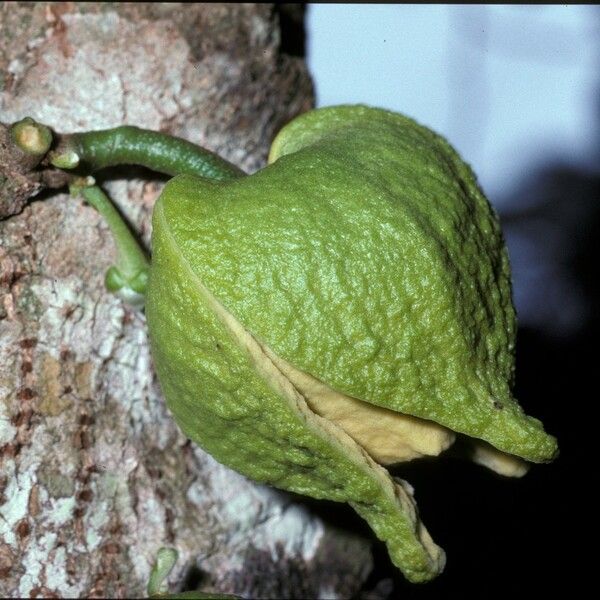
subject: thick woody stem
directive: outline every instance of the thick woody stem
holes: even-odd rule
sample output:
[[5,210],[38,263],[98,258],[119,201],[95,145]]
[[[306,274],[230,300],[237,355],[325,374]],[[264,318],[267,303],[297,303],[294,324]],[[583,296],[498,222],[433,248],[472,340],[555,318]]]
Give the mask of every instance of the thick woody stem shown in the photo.
[[32,118],[26,118],[11,125],[0,124],[0,220],[20,212],[29,199],[45,188],[55,188],[64,187],[72,176],[53,167],[47,168],[40,165],[51,145],[53,136],[49,127],[36,123]]
[[26,116],[20,121],[11,125],[0,124],[0,219],[18,213],[29,199],[45,188],[60,188],[72,182],[75,176],[85,175],[106,167],[124,164],[139,165],[167,175],[191,174],[217,181],[228,181],[246,175],[242,170],[210,151],[180,138],[131,126],[123,126],[106,130],[69,134],[58,133]]
[[36,193],[44,182],[48,186],[69,184],[72,195],[80,194],[103,216],[113,235],[118,253],[118,260],[106,273],[106,287],[128,303],[143,306],[149,266],[148,259],[119,212],[89,174],[105,167],[125,164],[140,165],[168,175],[191,174],[217,181],[227,181],[243,177],[243,171],[214,153],[180,138],[131,126],[123,126],[112,129],[63,135],[54,133],[46,126],[27,117],[4,130],[4,143],[0,145],[1,154],[12,155],[17,169],[36,181]]

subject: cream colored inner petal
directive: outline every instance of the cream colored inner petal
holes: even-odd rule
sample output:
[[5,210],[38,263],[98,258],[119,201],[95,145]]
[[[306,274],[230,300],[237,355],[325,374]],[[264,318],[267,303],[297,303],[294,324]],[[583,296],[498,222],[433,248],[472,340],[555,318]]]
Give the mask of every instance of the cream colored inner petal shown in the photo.
[[385,465],[402,462],[425,456],[437,456],[451,445],[455,438],[454,432],[436,423],[373,405],[344,394],[331,388],[311,375],[297,369],[278,356],[269,347],[262,347],[269,358],[302,395],[312,410],[317,414],[336,424],[355,440],[374,460]]
[[495,448],[482,440],[470,439],[471,451],[470,458],[476,463],[486,467],[496,472],[501,475],[511,477],[521,477],[526,474],[529,468],[529,464],[525,461],[516,456],[505,453]]

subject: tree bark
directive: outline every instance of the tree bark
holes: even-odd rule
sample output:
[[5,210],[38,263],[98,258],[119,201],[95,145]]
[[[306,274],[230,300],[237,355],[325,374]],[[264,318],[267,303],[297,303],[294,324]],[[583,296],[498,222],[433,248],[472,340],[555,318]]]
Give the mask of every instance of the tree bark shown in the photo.
[[[5,160],[0,186],[4,191],[0,229],[0,596],[143,597],[152,563],[160,546],[176,547],[181,557],[169,578],[170,591],[194,587],[256,597],[348,597],[356,593],[370,570],[372,560],[367,540],[330,527],[297,498],[251,482],[220,465],[185,439],[167,413],[152,367],[143,312],[130,308],[105,290],[102,276],[115,257],[112,239],[100,216],[81,200],[44,189],[40,181],[19,178]],[[250,172],[264,164],[270,142],[279,127],[314,103],[311,81],[301,56],[298,30],[281,39],[279,12],[273,6],[248,4],[70,3],[3,3],[0,7],[0,121],[8,124],[29,115],[61,132],[108,128],[126,123],[179,135],[207,147]],[[153,204],[165,180],[142,169],[109,169],[98,178],[148,248]],[[284,22],[301,26],[299,7],[284,10]]]

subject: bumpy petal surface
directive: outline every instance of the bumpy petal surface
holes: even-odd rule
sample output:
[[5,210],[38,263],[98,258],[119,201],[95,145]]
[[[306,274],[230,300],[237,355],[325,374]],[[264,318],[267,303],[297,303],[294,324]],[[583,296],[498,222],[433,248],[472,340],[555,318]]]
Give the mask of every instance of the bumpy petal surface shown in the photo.
[[455,431],[482,440],[477,460],[514,475],[521,467],[510,462],[510,453],[536,463],[553,458],[557,444],[536,419],[526,416],[512,397],[515,327],[508,260],[496,217],[468,167],[442,138],[402,115],[358,105],[314,110],[286,125],[273,144],[270,165],[252,176],[226,183],[213,183],[190,176],[178,176],[167,184],[154,210],[153,258],[146,306],[154,359],[167,402],[185,433],[220,461],[254,479],[311,496],[349,502],[387,544],[393,561],[412,582],[429,580],[443,569],[444,557],[419,520],[409,485],[393,480],[379,464],[439,453],[452,443]]

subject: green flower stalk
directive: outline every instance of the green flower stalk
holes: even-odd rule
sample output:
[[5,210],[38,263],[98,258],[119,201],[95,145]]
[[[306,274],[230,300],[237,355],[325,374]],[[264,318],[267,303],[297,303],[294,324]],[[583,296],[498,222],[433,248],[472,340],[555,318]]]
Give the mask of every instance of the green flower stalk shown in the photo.
[[86,201],[100,213],[111,230],[118,254],[117,262],[106,271],[105,284],[108,290],[116,294],[126,302],[135,306],[143,306],[145,299],[150,264],[144,252],[136,240],[131,231],[113,204],[100,188],[95,183],[92,177],[77,179],[71,185],[71,194],[76,195],[80,193]]
[[50,162],[55,166],[65,169],[81,168],[86,172],[92,172],[106,167],[126,164],[144,166],[152,170],[169,175],[190,174],[217,181],[227,181],[246,175],[242,170],[215,154],[188,141],[161,133],[132,126],[121,126],[110,129],[65,135],[57,148],[50,156]]
[[[108,167],[125,164],[139,165],[167,175],[188,174],[198,176],[213,181],[227,181],[246,176],[243,171],[217,155],[186,140],[132,126],[122,126],[111,129],[63,135],[57,148],[49,154],[49,162],[57,168],[89,173]],[[73,195],[81,193],[85,200],[102,214],[111,230],[118,252],[118,262],[106,272],[106,287],[128,303],[139,307],[143,306],[148,275],[149,263],[143,251],[109,198],[97,187],[84,178],[75,177],[70,187]],[[26,121],[27,128],[41,127],[31,120]]]

